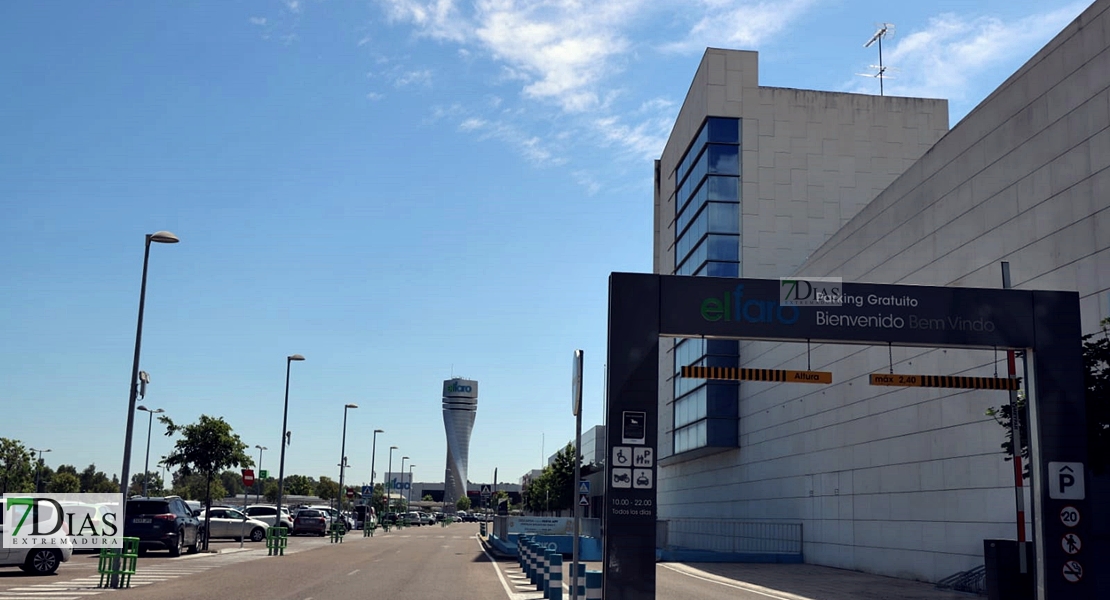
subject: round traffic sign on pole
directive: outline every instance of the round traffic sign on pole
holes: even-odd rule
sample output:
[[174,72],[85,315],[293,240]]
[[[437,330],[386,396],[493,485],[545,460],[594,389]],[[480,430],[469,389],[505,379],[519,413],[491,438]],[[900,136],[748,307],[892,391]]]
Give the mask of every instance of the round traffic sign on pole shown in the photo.
[[1077,526],[1080,520],[1080,513],[1074,506],[1066,506],[1060,510],[1060,519],[1063,524],[1068,527],[1073,527]]
[[355,493],[354,489],[352,488],[347,488],[346,495],[347,498],[350,499],[354,497]]
[[245,486],[250,487],[255,483],[255,479],[253,469],[242,469],[242,481]]

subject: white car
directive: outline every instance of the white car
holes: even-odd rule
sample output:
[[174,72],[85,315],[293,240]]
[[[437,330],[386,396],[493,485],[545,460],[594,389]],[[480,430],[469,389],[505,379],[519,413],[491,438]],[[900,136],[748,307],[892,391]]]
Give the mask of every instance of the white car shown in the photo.
[[69,561],[72,555],[72,547],[55,548],[49,547],[16,548],[8,548],[3,545],[3,537],[4,526],[3,517],[4,511],[0,509],[0,567],[17,567],[28,573],[38,575],[49,575],[55,573],[61,563]]
[[265,541],[266,529],[269,525],[262,521],[248,517],[239,510],[230,508],[214,508],[208,513],[202,512],[197,517],[200,521],[203,530],[207,521],[210,532],[208,539],[229,538],[237,540],[248,539],[253,542]]
[[[263,522],[270,526],[274,526],[277,510],[275,506],[269,505],[252,505],[247,507],[246,514],[249,518],[255,519]],[[287,528],[290,532],[292,529],[292,517],[286,507],[282,507],[282,516],[280,526]]]

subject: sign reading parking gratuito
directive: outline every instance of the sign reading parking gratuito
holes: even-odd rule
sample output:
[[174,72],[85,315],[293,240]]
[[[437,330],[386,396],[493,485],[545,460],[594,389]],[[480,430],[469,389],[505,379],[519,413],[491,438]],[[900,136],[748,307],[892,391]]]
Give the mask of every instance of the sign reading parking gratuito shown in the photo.
[[123,540],[123,496],[119,494],[6,494],[0,497],[2,514],[0,525],[0,534],[4,548],[65,547],[79,549],[121,548]]

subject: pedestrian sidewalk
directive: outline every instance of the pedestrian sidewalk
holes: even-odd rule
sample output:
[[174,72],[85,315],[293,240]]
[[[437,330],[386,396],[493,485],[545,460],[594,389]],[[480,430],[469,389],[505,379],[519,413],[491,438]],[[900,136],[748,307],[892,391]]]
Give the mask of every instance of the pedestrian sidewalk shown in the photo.
[[657,568],[668,569],[693,577],[730,584],[753,591],[766,593],[790,600],[967,600],[981,597],[974,594],[939,590],[932,584],[810,564],[693,563],[662,563],[657,563]]

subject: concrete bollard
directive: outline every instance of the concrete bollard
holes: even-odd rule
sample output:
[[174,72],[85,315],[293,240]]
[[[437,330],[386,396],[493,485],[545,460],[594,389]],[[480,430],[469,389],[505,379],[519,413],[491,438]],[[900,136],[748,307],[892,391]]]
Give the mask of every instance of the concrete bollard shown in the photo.
[[536,591],[540,591],[546,597],[550,580],[550,557],[551,551],[544,547],[541,549],[542,555],[542,573],[539,584]]
[[534,585],[536,580],[537,564],[535,548],[536,545],[534,541],[530,541],[527,547],[528,557],[528,574],[529,582]]
[[563,556],[556,551],[552,551],[550,558],[550,582],[548,587],[547,596],[547,600],[562,600],[563,584]]
[[572,589],[577,586],[577,598],[581,599],[585,598],[586,572],[586,564],[580,561],[577,565],[578,568],[576,573],[569,571],[569,585]]
[[539,562],[536,586],[536,591],[544,592],[548,576],[548,566],[546,553],[547,553],[546,549],[542,545],[538,547],[537,557]]
[[586,571],[585,582],[586,580],[585,600],[602,600],[602,571]]

